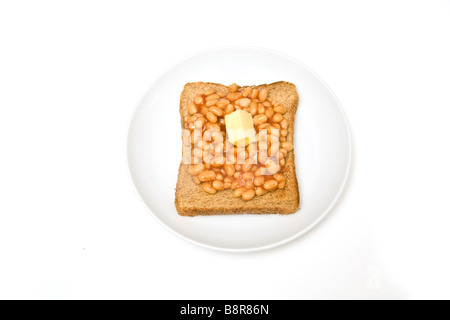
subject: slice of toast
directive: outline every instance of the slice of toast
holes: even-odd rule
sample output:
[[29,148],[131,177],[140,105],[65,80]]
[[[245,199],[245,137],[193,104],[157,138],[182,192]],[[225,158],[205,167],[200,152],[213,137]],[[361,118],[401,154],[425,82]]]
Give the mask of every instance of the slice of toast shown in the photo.
[[[240,198],[235,198],[231,189],[221,191],[213,195],[205,192],[202,187],[194,182],[192,177],[188,172],[189,164],[180,164],[175,196],[175,205],[179,214],[183,216],[236,214],[290,214],[298,211],[300,199],[295,167],[294,149],[286,156],[286,188],[269,192],[262,196],[256,197],[249,201],[245,201]],[[295,84],[281,81],[273,84],[254,86],[258,89],[266,88],[269,92],[268,97],[279,102],[288,109],[284,116],[289,122],[287,141],[293,142],[294,130],[294,123],[298,102],[298,95]],[[194,97],[208,89],[214,89],[219,92],[227,91],[228,87],[220,84],[197,82],[186,84],[181,94],[180,105],[181,124],[183,129],[187,129],[183,120],[189,115],[188,108],[189,102],[193,101]]]

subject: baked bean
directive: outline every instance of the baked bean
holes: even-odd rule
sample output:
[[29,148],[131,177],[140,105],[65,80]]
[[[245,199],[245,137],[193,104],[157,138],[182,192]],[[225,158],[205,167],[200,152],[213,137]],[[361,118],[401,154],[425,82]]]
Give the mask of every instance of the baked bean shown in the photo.
[[211,143],[207,141],[206,142],[205,136],[206,138],[206,134],[205,132],[204,139],[205,140],[199,141],[198,146],[200,148],[203,150],[209,150],[211,147]]
[[287,142],[282,142],[281,147],[282,145],[282,148],[288,151],[288,152],[292,150],[293,150],[293,146],[291,142],[289,142],[285,141]]
[[230,142],[227,140],[226,139],[225,146],[225,151],[227,152],[232,148],[235,146]]
[[222,133],[218,130],[213,130],[211,133],[211,140],[215,142],[216,143],[222,143],[223,141],[223,137]]
[[202,186],[203,190],[208,193],[210,194],[214,194],[218,191],[215,189],[214,189],[211,183],[203,183]]
[[203,153],[202,149],[198,148],[194,148],[193,151],[193,155],[197,158],[202,158],[203,154]]
[[286,149],[280,148],[280,154],[282,154],[282,157],[280,158],[283,158],[287,156],[288,151]]
[[227,106],[230,102],[231,101],[224,99],[226,100],[221,100],[218,102],[216,104],[217,107],[222,109],[223,108]]
[[274,111],[281,114],[285,114],[287,110],[286,109],[284,106],[279,105],[274,107]]
[[227,95],[227,99],[231,101],[235,101],[241,98],[242,98],[242,94],[240,93],[234,92],[236,93],[230,93]]
[[205,162],[205,166],[208,165],[210,165],[212,161],[213,157],[212,155],[206,156],[204,154],[203,159],[204,164]]
[[205,129],[208,130],[213,130],[213,123],[209,122],[208,121],[205,125]]
[[259,100],[264,101],[267,99],[268,93],[267,89],[263,88],[265,89],[261,89],[259,93]]
[[233,112],[235,109],[235,108],[232,104],[228,104],[225,108],[224,110],[225,114],[229,114]]
[[198,112],[198,108],[194,103],[190,103],[188,107],[188,110],[190,114],[194,114]]
[[211,167],[210,164],[205,163],[205,167],[208,171]]
[[269,127],[267,131],[268,133],[269,134],[274,137],[279,137],[280,135],[280,130],[274,126],[270,126],[272,127]]
[[244,174],[251,170],[253,165],[249,159],[248,158],[242,166],[242,169],[245,173]]
[[194,123],[199,117],[203,117],[204,116],[200,113],[196,113],[192,115],[186,118],[185,117],[185,121],[188,125],[190,123]]
[[266,101],[261,103],[264,105],[262,106],[267,107],[271,107],[272,105],[270,102]]
[[204,94],[206,96],[208,96],[214,94],[216,91],[213,89],[209,89],[205,91]]
[[220,143],[216,145],[214,149],[216,154],[217,154],[223,153],[224,144],[222,143]]
[[199,177],[194,176],[193,179],[194,183],[198,185],[202,183],[201,182],[198,178]]
[[280,169],[278,164],[276,163],[271,159],[267,159],[265,163],[266,173],[268,173],[270,175],[276,174],[279,170]]
[[220,191],[224,190],[224,184],[223,182],[219,180],[215,180],[212,184],[212,187],[217,190]]
[[208,101],[212,100],[216,100],[220,99],[220,96],[216,94],[212,94],[212,95],[207,96],[205,100]]
[[197,129],[196,128],[193,132],[193,134],[191,136],[192,143],[195,144],[199,142],[202,138],[202,134],[201,130]]
[[230,176],[234,176],[235,172],[235,168],[233,164],[225,164],[224,167],[224,169],[227,175]]
[[212,160],[211,165],[214,168],[219,168],[223,166],[225,162],[225,157],[221,156],[217,156],[219,157],[216,157]]
[[239,151],[238,155],[238,159],[242,161],[246,160],[247,158],[248,160],[249,155],[247,151],[243,150],[241,151]]
[[270,147],[269,152],[270,156],[278,155],[279,153],[280,145],[277,143],[272,143]]
[[231,187],[231,183],[227,182],[225,182],[224,185],[224,189],[230,189]]
[[264,123],[267,122],[268,119],[266,115],[264,114],[258,114],[253,117],[253,120],[255,125],[259,125]]
[[224,116],[223,115],[223,110],[219,109],[221,108],[215,107],[210,107],[209,110],[211,112],[217,116],[220,117]]
[[194,99],[194,103],[198,105],[199,105],[203,104],[204,100],[202,96],[201,95],[197,95]]
[[281,130],[281,127],[279,123],[273,123],[273,127],[274,127],[279,130],[280,128]]
[[259,177],[255,177],[253,181],[254,185],[260,187],[258,186],[263,186],[265,182],[265,178],[262,176],[257,176]]
[[215,100],[210,100],[205,103],[206,106],[209,107],[210,107],[216,104],[218,101],[217,99],[213,99]]
[[254,172],[256,173],[254,173],[256,177],[262,176],[263,174],[263,169],[265,168],[259,168]]
[[277,123],[281,122],[283,119],[283,115],[278,113],[277,113],[274,115],[273,116],[272,120]]
[[207,112],[206,117],[208,120],[209,121],[212,123],[216,123],[217,121],[217,116],[211,112]]
[[279,132],[282,134],[280,135],[284,137],[287,136],[287,130],[285,129],[283,129]]
[[228,152],[227,155],[227,163],[231,164],[232,166],[232,164],[236,163],[237,159],[237,157],[234,153]]
[[244,174],[243,172],[242,178],[245,180],[250,180],[254,178],[254,174],[251,172],[245,172]]
[[282,136],[281,138],[280,136],[280,142],[286,142],[287,141],[286,137]]
[[244,97],[248,97],[250,94],[252,90],[252,88],[249,87],[245,88],[242,92],[242,96]]
[[242,98],[238,100],[237,99],[236,104],[237,104],[242,107],[247,107],[251,104],[251,100],[248,98]]
[[216,172],[215,172],[211,170],[207,170],[202,172],[198,175],[198,179],[203,182],[207,182],[212,181],[214,180],[216,176]]
[[194,156],[191,156],[191,162],[189,163],[194,164],[198,164],[202,162],[200,159]]
[[272,107],[268,107],[265,112],[265,113],[268,118],[272,118],[272,117],[275,113],[274,109]]
[[228,177],[225,177],[223,181],[225,182],[223,183],[232,183],[233,182],[233,178],[230,177],[230,176],[226,176]]
[[241,179],[236,179],[232,184],[231,189],[235,190],[240,187],[243,187],[245,184],[245,180]]
[[265,162],[268,158],[267,152],[260,152],[258,155],[258,161],[262,164],[266,163]]
[[270,179],[272,180],[267,180],[264,184],[264,189],[269,190],[267,191],[275,190],[278,186],[278,182],[276,180]]
[[216,177],[216,181],[217,180],[223,181],[224,179],[224,177],[222,173],[217,173]]
[[195,128],[195,123],[192,123],[192,121],[189,125],[189,129],[192,130],[196,129]]
[[262,187],[257,187],[256,190],[256,192],[255,192],[257,196],[261,196],[267,193],[267,191]]
[[267,130],[261,130],[257,133],[256,138],[256,140],[259,141],[267,141],[267,134],[268,134]]
[[253,116],[257,114],[257,104],[256,102],[252,102],[249,107],[249,111]]
[[281,181],[278,185],[278,189],[283,189],[285,186],[286,185],[286,181]]
[[219,92],[217,93],[220,97],[221,98],[225,97],[228,93],[226,92]]
[[287,129],[289,125],[288,121],[286,120],[288,119],[285,119],[281,121],[280,124],[282,129]]
[[255,154],[256,154],[258,150],[257,147],[257,143],[252,143],[248,145],[247,150],[248,151],[250,155]]
[[263,130],[269,128],[270,126],[270,124],[268,123],[264,123],[258,126],[259,131],[260,130]]
[[232,93],[237,92],[238,90],[238,85],[235,83],[233,83],[233,84],[229,86],[229,92]]
[[258,108],[257,110],[258,114],[262,114],[265,113],[265,108],[263,104],[259,103],[258,104]]
[[241,197],[242,197],[242,195],[248,190],[244,187],[241,187],[237,188],[234,192],[234,197],[238,198]]
[[246,201],[252,200],[255,196],[255,190],[251,189],[249,190],[248,190],[242,194],[242,199]]
[[205,123],[206,123],[206,119],[202,117],[195,121],[195,128],[198,129],[202,129]]
[[252,91],[250,95],[251,98],[254,99],[258,98],[259,92],[259,90],[257,89],[252,89]]
[[195,113],[197,114],[194,114],[186,118],[185,117],[185,122],[187,123],[191,123],[195,122],[198,118],[200,118],[204,116],[200,113]]
[[203,153],[203,157],[212,156],[213,150],[214,150],[214,146],[210,143],[206,141],[202,141],[202,148],[204,148]]
[[286,161],[284,158],[280,160],[280,166],[283,166],[281,167],[285,166],[286,162]]
[[262,140],[258,142],[258,146],[259,150],[267,150],[268,148],[268,142],[266,140]]
[[242,172],[238,171],[236,173],[235,171],[234,178],[236,179],[240,179],[242,176]]
[[186,119],[186,122],[191,123],[195,122],[198,118],[203,117],[203,115],[198,113],[195,114],[191,116]]
[[279,183],[282,181],[285,181],[286,179],[284,175],[285,174],[279,173],[278,173],[274,175],[275,180]]
[[200,111],[202,115],[207,115],[205,114],[209,111],[208,107],[204,106],[202,106],[201,111]]

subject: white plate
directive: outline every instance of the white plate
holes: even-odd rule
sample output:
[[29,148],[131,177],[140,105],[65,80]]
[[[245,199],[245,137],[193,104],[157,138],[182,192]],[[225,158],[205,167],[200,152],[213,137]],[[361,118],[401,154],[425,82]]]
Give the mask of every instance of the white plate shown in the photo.
[[[212,248],[230,251],[254,251],[266,249],[284,244],[304,234],[313,227],[328,213],[343,189],[349,172],[351,157],[351,139],[347,120],[336,97],[322,80],[308,68],[289,57],[264,49],[241,47],[225,47],[206,51],[192,56],[177,64],[157,79],[138,106],[130,124],[127,149],[129,170],[136,189],[144,203],[161,223],[180,236],[197,244]],[[174,203],[174,198],[178,169],[181,158],[181,136],[179,106],[179,97],[185,83],[200,81],[226,84],[253,85],[276,82],[281,80],[292,82],[297,86],[300,98],[295,124],[295,139],[294,144],[301,199],[301,210],[294,214],[285,216],[275,215],[240,215],[184,217],[178,215]]]

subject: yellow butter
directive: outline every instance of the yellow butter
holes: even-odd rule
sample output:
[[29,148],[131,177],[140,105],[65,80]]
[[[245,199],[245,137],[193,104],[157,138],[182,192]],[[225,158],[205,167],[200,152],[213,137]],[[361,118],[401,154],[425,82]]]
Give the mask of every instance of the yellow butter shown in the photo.
[[244,147],[251,143],[256,142],[256,136],[253,121],[252,114],[242,110],[238,110],[226,116],[225,117],[225,121],[228,140],[236,146],[240,147]]

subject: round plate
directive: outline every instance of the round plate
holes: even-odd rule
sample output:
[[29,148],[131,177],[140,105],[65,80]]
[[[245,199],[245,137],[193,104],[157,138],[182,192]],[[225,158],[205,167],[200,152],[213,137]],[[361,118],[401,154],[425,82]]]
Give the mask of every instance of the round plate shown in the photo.
[[[206,247],[230,251],[254,251],[266,249],[284,244],[304,234],[318,223],[330,210],[342,191],[348,175],[351,159],[351,141],[349,127],[343,111],[336,97],[323,81],[309,69],[293,59],[281,54],[264,49],[241,47],[228,47],[210,50],[192,56],[177,64],[157,79],[138,106],[131,121],[128,138],[128,165],[135,188],[143,201],[158,221],[183,238]],[[179,216],[174,205],[175,189],[182,148],[179,106],[179,99],[185,83],[198,81],[220,83],[227,85],[235,82],[239,85],[256,85],[281,81],[291,82],[296,84],[300,99],[295,124],[294,150],[296,155],[297,174],[300,188],[301,208],[297,213],[289,215],[236,215],[187,217]]]

